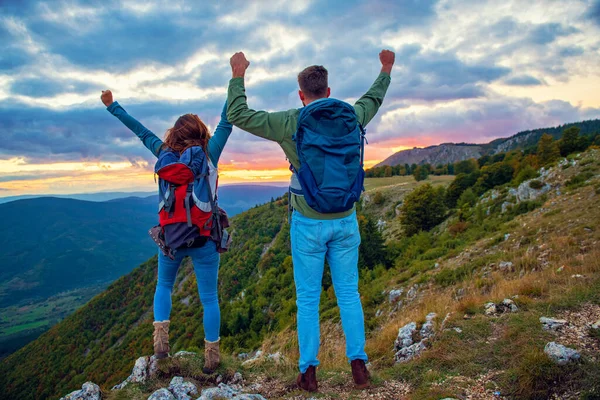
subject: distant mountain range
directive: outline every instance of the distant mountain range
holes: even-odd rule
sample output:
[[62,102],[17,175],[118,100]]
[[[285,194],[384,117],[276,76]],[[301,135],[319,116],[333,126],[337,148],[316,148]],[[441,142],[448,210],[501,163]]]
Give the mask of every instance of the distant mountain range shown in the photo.
[[580,127],[580,135],[592,135],[600,132],[600,119],[596,119],[566,124],[555,127],[523,131],[507,138],[499,138],[485,144],[447,143],[426,147],[399,151],[376,165],[374,167],[387,166],[393,166],[407,164],[430,164],[435,165],[452,163],[471,158],[478,158],[487,154],[493,154],[518,149],[524,149],[536,145],[542,135],[547,132],[556,139],[560,138],[564,130],[572,126]]
[[[110,196],[121,196],[107,201],[88,201],[64,198],[44,197],[11,201],[0,205],[0,213],[3,217],[0,223],[0,328],[0,357],[4,354],[3,341],[10,340],[20,342],[23,335],[34,340],[33,330],[38,334],[48,328],[47,323],[55,321],[86,301],[116,279],[128,273],[135,267],[156,253],[156,246],[147,234],[148,229],[157,223],[157,196],[137,192],[102,194]],[[231,216],[281,196],[286,190],[282,187],[258,185],[232,185],[219,188],[219,204]],[[135,197],[141,193],[146,197]],[[24,317],[28,312],[32,318]],[[13,316],[18,316],[20,323]]]

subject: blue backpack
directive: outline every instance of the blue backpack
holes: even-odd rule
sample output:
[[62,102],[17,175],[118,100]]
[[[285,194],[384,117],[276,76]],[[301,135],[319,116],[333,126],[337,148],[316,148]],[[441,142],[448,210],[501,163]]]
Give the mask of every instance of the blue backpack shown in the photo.
[[336,213],[350,210],[359,199],[363,189],[365,173],[363,168],[365,135],[362,127],[358,121],[354,108],[347,103],[336,99],[327,98],[313,102],[301,109],[298,119],[298,125],[294,138],[300,163],[298,170],[291,166],[293,174],[289,192],[304,197],[310,207],[320,213]]

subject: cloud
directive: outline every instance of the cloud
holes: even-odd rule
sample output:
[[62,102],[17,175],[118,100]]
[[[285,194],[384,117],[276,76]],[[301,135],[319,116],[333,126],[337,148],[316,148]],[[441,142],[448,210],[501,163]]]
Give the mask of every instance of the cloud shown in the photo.
[[600,26],[600,0],[596,0],[591,2],[591,4],[589,9],[587,13],[587,17],[596,24]]
[[503,83],[507,85],[516,86],[535,86],[544,84],[538,79],[532,76],[528,75],[518,75],[520,76],[515,76],[505,80]]
[[401,111],[392,110],[385,113],[376,129],[371,131],[370,136],[373,143],[377,144],[388,141],[393,142],[396,146],[406,143],[425,142],[426,145],[453,142],[485,143],[499,137],[507,137],[523,130],[560,125],[567,121],[578,121],[600,117],[600,108],[586,108],[574,106],[567,102],[558,100],[536,103],[530,99],[496,96],[491,99],[474,99],[458,100],[452,103],[439,106],[409,108]]
[[[384,106],[367,128],[373,142],[417,145],[453,141],[479,141],[528,129],[598,116],[596,106],[578,106],[582,99],[600,104],[596,97],[582,97],[579,90],[553,91],[557,82],[566,87],[572,81],[575,87],[592,87],[600,81],[596,67],[600,61],[600,1],[508,2],[397,0],[299,1],[273,0],[268,4],[238,0],[227,2],[192,2],[181,0],[107,0],[100,3],[84,0],[3,0],[0,9],[0,161],[18,157],[35,164],[83,161],[96,162],[123,162],[150,169],[155,160],[130,131],[107,113],[98,100],[100,89],[109,87],[128,111],[161,137],[181,113],[195,112],[213,128],[217,124],[230,76],[229,57],[236,51],[244,51],[251,62],[245,81],[250,108],[276,111],[299,107],[296,76],[306,65],[325,65],[333,96],[352,102],[366,92],[380,72],[378,53],[383,47],[396,50],[396,62]],[[222,163],[232,168],[286,166],[279,146],[235,129],[223,155]]]

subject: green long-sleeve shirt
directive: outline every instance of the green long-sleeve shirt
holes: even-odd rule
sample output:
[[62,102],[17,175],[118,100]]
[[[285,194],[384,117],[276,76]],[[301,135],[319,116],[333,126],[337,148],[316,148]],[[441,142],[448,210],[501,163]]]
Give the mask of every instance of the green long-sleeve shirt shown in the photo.
[[[297,129],[297,121],[301,109],[292,109],[285,111],[276,112],[256,111],[248,108],[245,91],[244,78],[232,78],[229,83],[227,105],[227,119],[235,126],[257,136],[279,143],[289,161],[298,170],[300,166],[295,143],[292,138]],[[388,73],[381,73],[367,92],[354,105],[358,120],[364,127],[373,119],[382,103],[391,79]],[[355,209],[340,213],[322,214],[310,208],[303,197],[292,195],[292,206],[304,216],[315,219],[335,219],[344,217],[351,214]]]

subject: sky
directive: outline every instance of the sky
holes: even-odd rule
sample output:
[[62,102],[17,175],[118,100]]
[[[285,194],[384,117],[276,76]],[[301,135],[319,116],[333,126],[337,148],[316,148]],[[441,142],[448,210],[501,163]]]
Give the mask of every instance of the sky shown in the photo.
[[[181,114],[197,113],[211,129],[217,125],[231,75],[228,58],[236,51],[244,51],[251,64],[245,79],[250,108],[277,111],[301,107],[297,92],[297,73],[310,64],[324,65],[328,70],[332,96],[352,103],[368,90],[381,69],[377,53],[384,47],[397,53],[391,83],[380,111],[367,128],[369,143],[366,149],[367,167],[400,150],[449,142],[483,143],[524,130],[600,117],[600,0],[504,1],[405,0],[331,1],[165,1],[159,0],[55,1],[1,0],[0,5],[0,197],[25,194],[155,190],[153,173],[154,157],[120,122],[108,113],[99,98],[102,89],[112,89],[116,101],[161,138]],[[221,183],[286,181],[290,173],[280,146],[235,128],[219,161]]]

